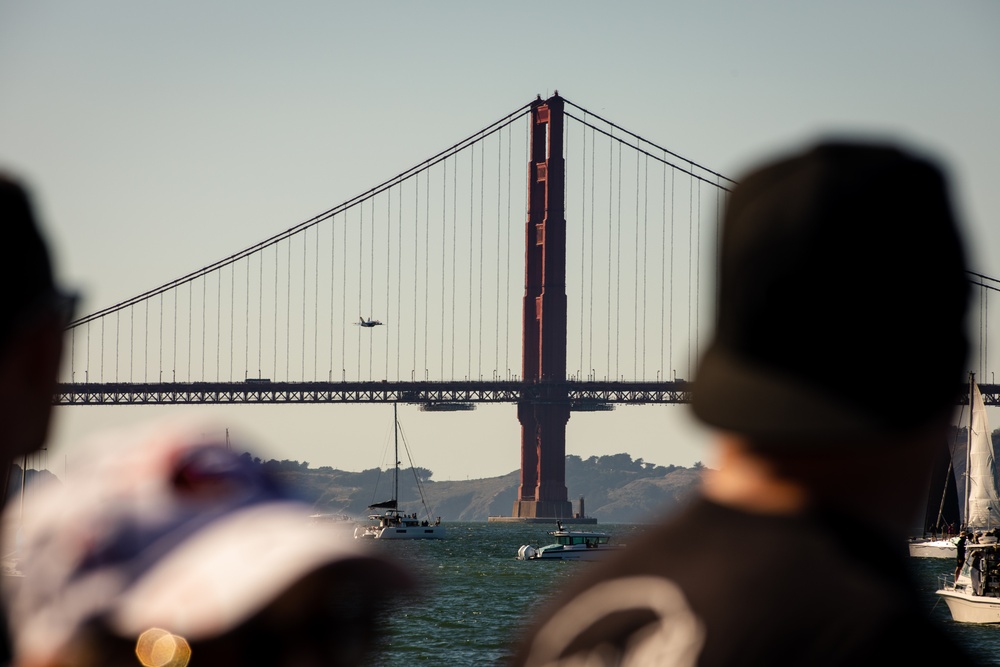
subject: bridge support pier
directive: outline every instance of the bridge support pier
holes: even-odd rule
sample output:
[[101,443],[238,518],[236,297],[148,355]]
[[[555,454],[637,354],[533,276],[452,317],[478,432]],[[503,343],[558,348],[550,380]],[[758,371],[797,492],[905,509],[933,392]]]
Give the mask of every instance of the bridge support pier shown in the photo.
[[[525,290],[523,302],[522,365],[524,381],[542,385],[566,382],[567,299],[565,283],[566,241],[565,198],[565,167],[563,153],[564,101],[556,95],[546,100],[536,99],[531,108],[531,153],[528,166],[528,215],[526,223]],[[566,391],[550,385],[541,400],[518,403],[518,418],[521,424],[521,481],[512,514],[516,518],[572,518],[572,509],[565,484],[565,432],[570,413]]]

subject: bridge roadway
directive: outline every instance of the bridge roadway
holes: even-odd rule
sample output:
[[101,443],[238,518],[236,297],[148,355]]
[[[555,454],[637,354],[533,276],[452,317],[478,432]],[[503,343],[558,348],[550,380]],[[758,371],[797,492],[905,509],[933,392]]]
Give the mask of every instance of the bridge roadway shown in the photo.
[[[252,404],[357,403],[406,403],[423,405],[426,410],[467,410],[477,403],[570,403],[571,409],[578,411],[600,411],[612,409],[614,405],[673,404],[690,402],[693,384],[686,381],[577,381],[526,383],[518,381],[290,382],[252,380],[243,382],[131,383],[65,383],[58,385],[54,405]],[[987,406],[1000,406],[1000,384],[980,384],[980,390]],[[968,403],[964,387],[958,394],[957,404]],[[912,391],[909,387],[894,386],[892,391]]]

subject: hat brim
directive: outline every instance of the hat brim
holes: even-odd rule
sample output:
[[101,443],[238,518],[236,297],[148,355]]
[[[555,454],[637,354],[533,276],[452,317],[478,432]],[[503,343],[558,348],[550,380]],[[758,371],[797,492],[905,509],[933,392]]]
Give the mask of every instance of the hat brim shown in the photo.
[[871,438],[889,434],[892,430],[871,414],[847,403],[793,376],[743,360],[717,346],[712,346],[703,357],[694,383],[692,405],[695,415],[705,423],[720,429],[741,434],[758,444],[780,444],[805,441],[821,444]]
[[263,608],[291,585],[317,569],[336,562],[368,563],[380,576],[373,578],[372,595],[388,598],[411,589],[415,583],[409,574],[393,562],[372,554],[352,537],[324,526],[308,524],[300,503],[270,503],[235,512],[198,531],[163,559],[124,593],[107,619],[112,628],[125,636],[134,636],[151,627],[162,628],[191,640],[216,636],[233,628]]

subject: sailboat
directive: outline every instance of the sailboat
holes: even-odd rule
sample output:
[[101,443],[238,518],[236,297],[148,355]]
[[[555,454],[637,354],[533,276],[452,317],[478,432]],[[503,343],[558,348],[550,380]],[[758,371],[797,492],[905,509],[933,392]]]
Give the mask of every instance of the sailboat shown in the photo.
[[[1000,494],[998,490],[995,457],[983,399],[973,374],[970,374],[969,397],[970,413],[966,443],[952,445],[951,460],[958,486],[957,493],[963,504],[960,508],[962,532],[986,532],[1000,527]],[[934,540],[912,540],[909,544],[910,556],[925,557],[955,558],[957,536],[950,539]]]
[[[356,528],[354,534],[355,538],[392,539],[443,539],[446,535],[445,527],[441,525],[439,516],[433,523],[428,519],[420,520],[416,513],[408,514],[401,513],[398,506],[399,486],[399,467],[400,463],[398,450],[400,425],[398,419],[396,403],[393,403],[393,420],[395,461],[393,494],[391,500],[375,503],[368,506],[370,524]],[[426,507],[422,492],[418,483],[422,504]]]
[[[1000,623],[1000,545],[996,536],[982,534],[977,542],[967,544],[965,563],[954,581],[945,581],[936,593],[945,600],[955,621],[975,623]],[[997,488],[995,458],[982,397],[972,375],[970,379],[970,403],[971,409],[965,471],[965,530],[981,532],[991,531],[1000,525],[1000,495]]]

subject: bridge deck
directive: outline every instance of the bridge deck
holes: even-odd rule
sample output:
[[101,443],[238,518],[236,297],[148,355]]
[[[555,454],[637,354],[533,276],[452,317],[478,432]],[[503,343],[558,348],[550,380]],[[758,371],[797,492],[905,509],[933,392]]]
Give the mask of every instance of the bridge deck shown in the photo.
[[[445,409],[473,403],[569,402],[573,410],[609,410],[612,405],[671,404],[690,402],[693,384],[685,381],[651,382],[568,381],[564,382],[528,383],[512,381],[387,382],[275,382],[257,380],[246,382],[213,383],[207,382],[179,383],[60,383],[53,401],[57,405],[294,403],[384,403],[399,402],[425,405],[432,409]],[[986,406],[1000,406],[1000,385],[984,384],[979,386]],[[965,403],[960,394],[956,404]]]

